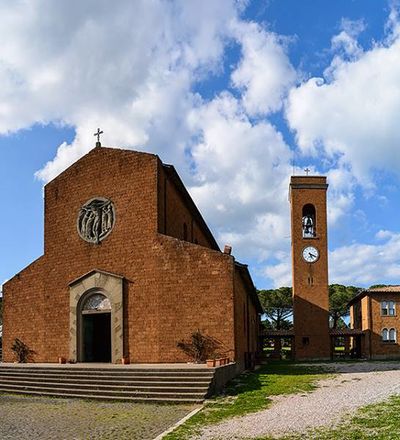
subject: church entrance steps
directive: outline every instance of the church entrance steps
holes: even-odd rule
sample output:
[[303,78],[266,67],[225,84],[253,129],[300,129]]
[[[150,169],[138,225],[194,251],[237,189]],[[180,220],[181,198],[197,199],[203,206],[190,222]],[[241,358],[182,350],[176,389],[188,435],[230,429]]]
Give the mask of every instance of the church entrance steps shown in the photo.
[[0,392],[4,392],[28,394],[39,394],[51,396],[78,397],[100,399],[111,399],[144,402],[170,402],[193,403],[201,402],[216,390],[216,382],[220,386],[221,380],[216,380],[216,371],[218,377],[229,377],[233,374],[222,373],[222,369],[234,370],[235,364],[217,368],[193,367],[158,367],[136,368],[131,366],[99,367],[60,366],[53,365],[48,367],[29,364],[0,364]]

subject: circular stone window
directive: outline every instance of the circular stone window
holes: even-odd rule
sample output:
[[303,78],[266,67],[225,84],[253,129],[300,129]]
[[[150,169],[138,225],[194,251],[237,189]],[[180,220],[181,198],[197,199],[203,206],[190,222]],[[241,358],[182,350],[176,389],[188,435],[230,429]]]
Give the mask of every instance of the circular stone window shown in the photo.
[[82,206],[79,212],[77,220],[77,227],[80,237],[84,240],[90,243],[98,244],[109,235],[113,228],[115,223],[115,209],[113,203],[108,199],[99,197],[90,200]]

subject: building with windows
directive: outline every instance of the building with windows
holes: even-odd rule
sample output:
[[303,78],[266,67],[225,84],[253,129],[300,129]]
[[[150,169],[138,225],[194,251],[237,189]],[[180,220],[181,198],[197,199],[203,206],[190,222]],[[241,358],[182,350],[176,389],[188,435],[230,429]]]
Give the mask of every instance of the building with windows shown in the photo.
[[197,330],[215,342],[216,352],[235,361],[238,372],[252,365],[258,348],[259,319],[262,309],[247,266],[236,262],[228,246],[223,253],[173,166],[165,164],[155,155],[122,149],[104,148],[99,145],[46,185],[44,191],[44,254],[3,285],[3,353],[6,363],[15,360],[10,346],[17,337],[35,352],[34,359],[38,362],[57,362],[60,357],[75,362],[99,362],[120,363],[122,359],[135,363],[167,363],[186,362],[191,359],[178,346],[179,341],[188,341]]
[[400,346],[398,340],[398,333],[400,330],[400,321],[398,313],[398,307],[400,307],[400,286],[387,286],[385,287],[377,287],[362,291],[349,303],[350,307],[350,325],[352,329],[361,330],[364,334],[362,346],[362,356],[373,359],[400,358]]

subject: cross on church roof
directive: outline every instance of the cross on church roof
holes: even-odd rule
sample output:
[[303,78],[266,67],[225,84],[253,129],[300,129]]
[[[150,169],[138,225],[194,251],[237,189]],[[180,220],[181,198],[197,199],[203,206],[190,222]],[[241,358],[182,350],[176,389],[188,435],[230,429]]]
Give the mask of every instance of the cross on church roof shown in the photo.
[[98,137],[97,138],[96,147],[101,147],[100,136],[100,135],[104,133],[103,132],[102,130],[101,132],[99,127],[97,131],[97,132],[93,135]]
[[308,176],[308,175],[310,171],[310,170],[311,169],[307,168],[303,170],[305,171],[307,176]]

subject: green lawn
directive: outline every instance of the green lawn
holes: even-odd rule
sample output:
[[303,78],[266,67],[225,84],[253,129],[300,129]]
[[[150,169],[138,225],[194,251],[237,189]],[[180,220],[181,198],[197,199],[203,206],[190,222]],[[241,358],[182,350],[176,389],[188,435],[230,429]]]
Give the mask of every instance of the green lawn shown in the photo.
[[269,396],[311,391],[315,388],[315,382],[320,379],[325,378],[329,375],[321,369],[315,367],[299,366],[290,362],[275,362],[267,365],[254,372],[241,375],[229,383],[223,396],[216,397],[206,404],[202,410],[175,431],[164,438],[168,440],[184,440],[197,432],[201,427],[216,423],[225,419],[259,411],[269,406],[270,402]]

